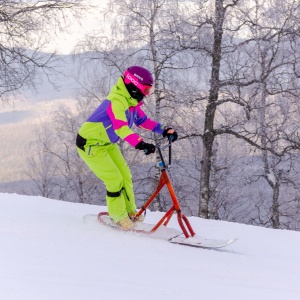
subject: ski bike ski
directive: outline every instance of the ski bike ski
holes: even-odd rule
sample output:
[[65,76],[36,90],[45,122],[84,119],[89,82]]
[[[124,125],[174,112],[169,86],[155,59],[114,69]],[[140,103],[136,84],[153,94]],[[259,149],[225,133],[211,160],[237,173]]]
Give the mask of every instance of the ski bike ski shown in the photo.
[[[187,217],[182,213],[181,208],[168,174],[167,169],[171,166],[172,154],[172,144],[170,139],[168,144],[162,147],[156,147],[161,160],[158,166],[161,172],[160,179],[156,189],[152,195],[141,208],[133,221],[135,221],[135,226],[127,232],[133,232],[151,237],[165,239],[172,243],[177,244],[201,248],[216,249],[225,247],[237,241],[237,238],[225,239],[227,240],[210,239],[197,235],[194,231]],[[144,214],[149,206],[165,185],[167,187],[172,201],[173,205],[155,225],[151,224],[143,223],[137,221],[140,215]],[[114,229],[121,230],[120,227],[111,220],[107,212],[100,212],[97,217],[98,221],[103,224]],[[167,227],[167,225],[174,214],[177,214],[177,220],[180,227],[181,231],[176,229]],[[168,148],[169,152],[169,161],[166,163],[162,154],[162,151]]]
[[[146,223],[135,222],[135,226],[131,229],[124,232],[129,232],[143,235],[148,237],[166,240],[174,244],[184,245],[193,247],[204,248],[216,249],[225,247],[233,243],[238,239],[234,239],[236,238],[226,240],[210,239],[195,234],[194,236],[186,238],[184,234],[181,231],[174,228],[167,227],[163,224],[155,230],[155,225]],[[100,223],[105,225],[116,230],[124,231],[116,224],[111,220],[107,212],[100,212],[97,217],[97,218]]]

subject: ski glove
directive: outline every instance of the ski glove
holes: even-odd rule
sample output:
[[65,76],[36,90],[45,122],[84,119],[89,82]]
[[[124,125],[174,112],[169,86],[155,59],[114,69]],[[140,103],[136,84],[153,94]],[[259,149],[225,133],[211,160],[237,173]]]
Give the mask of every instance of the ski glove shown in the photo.
[[164,129],[163,133],[163,137],[166,137],[172,142],[176,141],[178,137],[178,135],[175,130],[169,127],[168,127]]
[[146,156],[147,155],[148,155],[155,152],[155,146],[152,144],[143,142],[142,140],[141,142],[136,145],[135,148],[139,150],[143,150]]

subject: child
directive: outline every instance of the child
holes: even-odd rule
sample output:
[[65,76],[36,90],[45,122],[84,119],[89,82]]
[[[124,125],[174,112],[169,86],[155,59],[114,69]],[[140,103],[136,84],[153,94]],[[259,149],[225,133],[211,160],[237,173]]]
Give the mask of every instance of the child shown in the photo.
[[[137,213],[133,189],[132,177],[131,172],[127,164],[116,143],[120,138],[124,140],[136,149],[141,150],[147,155],[155,152],[155,146],[151,143],[144,142],[142,138],[131,130],[133,123],[138,127],[160,134],[175,141],[179,135],[172,129],[152,120],[145,115],[141,108],[144,97],[150,94],[153,83],[153,79],[151,74],[147,69],[137,66],[132,66],[125,71],[123,76],[120,76],[117,83],[113,86],[108,96],[81,127],[78,133],[76,141],[77,149],[80,156],[94,173],[99,178],[104,182],[107,191],[106,198],[109,216],[116,223],[124,230],[130,230],[134,225],[133,220]],[[142,214],[137,221],[143,221]]]

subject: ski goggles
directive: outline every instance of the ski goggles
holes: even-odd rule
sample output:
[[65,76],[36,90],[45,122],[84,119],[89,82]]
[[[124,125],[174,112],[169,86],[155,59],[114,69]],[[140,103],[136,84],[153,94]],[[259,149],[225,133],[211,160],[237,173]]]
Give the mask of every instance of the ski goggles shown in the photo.
[[126,70],[124,73],[124,80],[125,84],[133,83],[135,86],[141,90],[142,94],[146,96],[150,94],[152,87],[153,86],[145,85],[144,85],[139,82],[137,77],[136,77]]

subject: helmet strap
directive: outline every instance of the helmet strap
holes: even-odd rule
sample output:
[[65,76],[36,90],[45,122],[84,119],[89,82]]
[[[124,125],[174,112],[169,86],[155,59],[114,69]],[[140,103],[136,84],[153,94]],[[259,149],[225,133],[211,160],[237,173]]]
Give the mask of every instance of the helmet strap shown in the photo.
[[144,95],[139,88],[138,88],[132,83],[128,83],[130,84],[125,84],[126,87],[131,97],[135,99],[139,102],[143,100],[145,96]]

